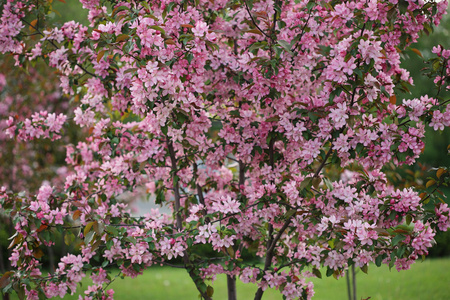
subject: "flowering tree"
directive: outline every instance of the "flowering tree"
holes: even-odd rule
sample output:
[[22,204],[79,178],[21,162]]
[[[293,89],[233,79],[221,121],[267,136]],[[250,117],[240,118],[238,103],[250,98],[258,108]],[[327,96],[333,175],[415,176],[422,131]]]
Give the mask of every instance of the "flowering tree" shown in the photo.
[[[62,185],[68,170],[65,165],[65,152],[64,143],[75,142],[78,131],[76,128],[66,131],[64,138],[56,141],[36,139],[28,142],[12,139],[6,135],[5,131],[8,127],[7,122],[9,115],[16,119],[29,117],[38,118],[40,114],[34,112],[45,109],[50,114],[58,114],[68,111],[68,100],[61,94],[57,73],[48,71],[46,64],[42,62],[37,63],[34,67],[29,66],[27,72],[14,66],[15,62],[11,55],[0,57],[0,96],[1,100],[0,109],[0,139],[2,147],[0,154],[0,182],[10,191],[19,192],[25,190],[32,194],[36,192],[44,180],[53,185]],[[13,234],[14,230],[11,216],[0,210],[0,233],[2,237],[0,247],[0,273],[4,273],[9,269],[7,249],[9,242],[5,236]],[[44,261],[51,265],[55,263],[54,254],[61,255],[55,252],[53,248],[47,248],[48,255]],[[64,244],[58,250],[65,252]]]
[[[0,192],[1,209],[13,216],[16,232],[11,241],[13,270],[4,274],[0,281],[4,292],[16,291],[21,298],[42,299],[73,293],[87,272],[94,282],[85,292],[85,299],[112,299],[114,291],[108,290],[110,266],[118,267],[122,275],[135,277],[154,264],[172,265],[179,258],[203,299],[212,299],[214,289],[205,282],[219,274],[227,274],[229,299],[236,299],[235,279],[258,284],[254,299],[260,299],[267,287],[279,289],[285,299],[313,297],[313,285],[304,278],[322,275],[318,267],[326,267],[326,275],[340,277],[350,265],[366,271],[370,262],[406,269],[431,246],[435,232],[450,227],[449,207],[434,193],[449,181],[449,169],[441,167],[425,187],[429,192],[391,186],[386,179],[385,166],[412,164],[425,147],[422,141],[426,125],[438,130],[450,125],[449,101],[442,96],[449,88],[449,51],[441,48],[432,49],[437,55],[430,70],[439,89],[438,96],[401,101],[394,95],[413,81],[400,65],[401,53],[424,32],[430,32],[445,12],[446,1],[280,1],[224,0],[132,1],[80,0],[89,13],[89,28],[72,21],[59,26],[52,25],[52,1],[2,1],[0,52],[12,54],[21,68],[43,61],[58,71],[61,90],[71,98],[75,108],[61,115],[42,111],[29,118],[8,117],[5,133],[12,139],[29,143],[38,139],[56,140],[65,137],[68,119],[84,130],[87,137],[76,145],[66,146],[66,162],[72,171],[62,184],[44,183],[36,193],[17,193],[4,186]],[[53,244],[52,235],[65,230],[68,242],[79,245],[80,253],[64,256],[52,276],[40,273],[42,248]],[[157,204],[172,208],[172,216],[155,211],[140,217],[132,217],[120,196],[127,192],[154,195]],[[245,249],[263,258],[264,265],[249,263],[240,257]],[[205,247],[215,252],[213,257],[200,257],[197,252]]]

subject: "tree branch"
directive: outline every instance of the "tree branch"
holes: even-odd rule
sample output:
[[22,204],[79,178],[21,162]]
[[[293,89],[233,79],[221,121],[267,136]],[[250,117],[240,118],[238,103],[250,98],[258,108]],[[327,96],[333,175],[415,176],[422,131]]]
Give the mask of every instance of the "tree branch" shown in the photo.
[[249,8],[246,0],[244,0],[245,6],[249,16],[250,16],[252,22],[259,31],[265,36],[269,39],[271,40],[271,37],[264,32],[258,25],[256,22],[256,21],[253,17]]
[[[173,146],[173,142],[168,139],[167,144],[168,149],[171,162],[172,166],[173,177],[174,187],[175,207],[175,211],[177,227],[178,231],[182,232],[183,226],[182,221],[180,199],[181,199],[179,190],[180,190],[179,182],[176,178],[177,174],[177,160],[175,151]],[[205,285],[203,280],[198,281],[199,275],[199,270],[196,269],[195,265],[191,264],[189,259],[189,255],[185,249],[183,253],[184,268],[187,270],[189,274],[201,295],[205,300],[211,300],[211,298],[207,295],[206,291],[203,291],[202,286]]]
[[[36,31],[36,34],[38,34],[44,37],[46,36],[37,28],[38,27],[32,25],[32,24],[28,22],[24,19],[22,17],[21,21],[22,21],[28,25]],[[77,63],[75,63],[78,67],[82,69],[85,73],[90,75],[94,77],[98,77],[95,74],[90,72],[84,68],[81,64]],[[56,49],[60,49],[53,41],[49,40],[46,40]]]

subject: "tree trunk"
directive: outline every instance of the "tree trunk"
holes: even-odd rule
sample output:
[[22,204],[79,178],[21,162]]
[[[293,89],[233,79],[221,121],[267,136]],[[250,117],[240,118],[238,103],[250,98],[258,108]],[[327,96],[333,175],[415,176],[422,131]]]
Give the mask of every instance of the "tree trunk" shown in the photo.
[[55,271],[56,270],[55,265],[55,257],[54,252],[52,246],[50,246],[46,249],[48,249],[49,267],[49,270],[50,274],[53,274]]
[[[174,200],[175,208],[176,226],[180,233],[183,229],[183,222],[181,212],[180,197],[180,188],[178,180],[175,180],[175,176],[177,176],[177,160],[172,141],[168,141],[167,144],[171,161],[173,174],[173,180],[174,184],[173,188],[175,201]],[[208,296],[208,292],[202,291],[202,286],[205,286],[204,280],[199,279],[199,272],[191,263],[189,259],[189,255],[185,249],[183,258],[185,267],[187,270],[197,288],[200,293],[201,297],[206,300],[212,300],[212,298]]]
[[[0,245],[0,267],[1,273],[5,273],[6,271],[10,270],[10,266],[8,258],[9,256],[9,252],[11,252],[7,249],[5,254],[3,251],[3,249]],[[8,229],[9,236],[12,236],[13,229],[12,226],[11,217],[9,222],[8,223],[6,218],[2,220],[3,226]],[[10,300],[10,294],[2,292],[2,299],[5,300]],[[5,262],[4,258],[5,259],[7,260]]]
[[356,290],[356,276],[355,267],[356,266],[352,265],[352,272],[353,288],[353,300],[356,300],[357,299]]
[[0,271],[1,273],[5,273],[6,269],[4,261],[4,255],[2,246],[0,246]]
[[346,274],[346,278],[347,288],[348,298],[349,300],[353,300],[352,293],[351,284],[350,273],[347,269]]
[[351,300],[356,300],[357,298],[357,293],[356,278],[356,274],[355,267],[353,264],[350,269],[346,271],[346,277],[347,287],[348,299]]
[[227,286],[228,296],[228,300],[237,300],[236,281],[236,276],[227,275]]

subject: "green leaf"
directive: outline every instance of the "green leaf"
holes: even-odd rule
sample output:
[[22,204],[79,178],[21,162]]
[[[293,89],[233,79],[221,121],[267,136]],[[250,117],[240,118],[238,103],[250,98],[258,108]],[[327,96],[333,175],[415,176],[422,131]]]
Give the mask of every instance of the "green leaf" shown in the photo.
[[107,50],[102,50],[98,52],[97,57],[97,63],[102,59],[106,51]]
[[278,116],[273,116],[275,117],[271,117],[265,120],[267,122],[276,122],[280,120],[280,117]]
[[390,212],[389,219],[394,220],[395,220],[396,216],[397,216],[397,212],[393,210]]
[[157,204],[162,204],[165,200],[165,195],[164,190],[165,189],[161,188],[158,193],[156,197],[155,202]]
[[285,221],[286,220],[293,216],[297,211],[296,209],[292,209],[288,211],[287,211],[284,217]]
[[18,287],[15,288],[18,298],[21,300],[25,299],[25,290],[24,286],[20,285],[22,286]]
[[240,117],[240,111],[238,110],[234,110],[230,112],[230,114],[231,116],[235,116]]
[[360,78],[364,77],[363,76],[363,75],[362,71],[358,68],[357,68],[352,71]]
[[406,236],[399,234],[395,236],[392,240],[392,245],[395,246],[400,242],[406,239]]
[[316,277],[321,279],[322,277],[321,271],[319,269],[315,268],[314,269],[313,267],[312,272]]
[[67,232],[69,233],[65,233],[64,237],[64,241],[66,245],[71,245],[75,240],[75,235],[71,232]]
[[312,178],[310,177],[309,177],[303,181],[300,185],[300,189],[310,188],[309,187],[311,186],[312,182]]
[[293,55],[295,54],[291,51],[291,44],[286,41],[282,40],[278,40],[278,44],[290,54]]
[[15,273],[11,271],[7,271],[9,272],[5,272],[0,279],[0,288],[2,289],[6,287],[9,283],[10,282],[9,277],[13,274]]
[[440,68],[441,64],[439,60],[435,60],[432,64],[432,67],[434,71],[436,71]]
[[377,267],[380,267],[382,263],[383,259],[384,260],[386,256],[386,254],[382,254],[384,255],[380,255],[375,259],[375,263]]
[[327,178],[323,178],[323,182],[324,180],[326,187],[327,185],[327,189],[331,191],[333,190],[333,186],[331,181]]
[[426,188],[428,188],[434,185],[436,182],[434,179],[429,180],[426,184]]
[[119,144],[120,141],[118,137],[114,137],[111,141],[111,144],[115,145]]
[[151,10],[147,2],[145,1],[141,1],[140,4],[148,10],[151,11]]
[[252,11],[253,5],[253,0],[244,0],[246,3],[250,11],[251,9]]
[[[194,281],[202,293],[206,293],[207,291],[207,287],[203,282],[202,283],[200,278],[199,277],[196,281],[195,279]],[[199,282],[198,284],[196,283]],[[192,278],[194,278],[193,276]]]
[[255,51],[256,50],[264,47],[267,46],[267,42],[266,41],[262,41],[260,42],[256,42],[251,45],[248,50],[250,52],[252,52],[256,55],[257,51],[255,52],[252,51]]
[[234,247],[229,246],[231,247],[229,247],[226,249],[228,254],[231,258],[234,258],[235,254],[235,252],[233,248]]
[[367,264],[365,265],[360,268],[364,273],[368,274],[368,265]]
[[125,6],[120,6],[116,8],[114,8],[114,10],[112,12],[112,17],[116,16],[114,15],[121,11],[126,10],[130,10],[129,7]]
[[174,2],[170,2],[165,8],[162,15],[162,16],[164,20],[167,14],[168,13],[172,11],[172,9],[179,3]]
[[85,244],[89,244],[92,240],[95,234],[95,231],[89,231],[85,236],[84,240]]
[[206,292],[209,297],[212,297],[214,293],[214,288],[212,286],[208,285],[207,288]]
[[408,214],[406,217],[406,224],[409,225],[410,225],[410,224],[412,221],[412,216]]
[[95,221],[91,221],[93,222],[89,222],[86,226],[83,233],[85,237],[89,232],[90,232],[93,225],[94,225]]
[[427,3],[421,8],[424,10],[425,10],[429,9],[432,5],[432,3]]
[[105,230],[107,232],[115,236],[118,236],[119,234],[119,230],[115,227],[117,226],[107,226]]
[[364,145],[360,143],[358,143],[355,149],[356,153],[360,153],[364,148]]
[[151,27],[150,25],[150,28],[161,32],[161,34],[165,35],[165,30],[161,28],[162,27],[156,25],[152,25]]
[[127,34],[121,34],[116,37],[116,42],[115,40],[116,44],[118,42],[124,41],[128,39],[129,39],[130,36]]
[[45,230],[41,232],[40,235],[44,240],[44,241],[49,242],[51,239],[50,231],[46,230]]
[[316,124],[316,120],[317,121],[319,117],[318,115],[311,112],[310,113],[309,111],[308,116],[314,124],[315,122]]
[[187,52],[189,53],[186,53],[185,57],[189,64],[190,64],[194,57],[194,56],[191,52]]
[[173,178],[173,184],[176,185],[179,181],[180,180],[179,176],[175,175]]
[[131,243],[135,245],[137,241],[136,238],[132,237],[125,237],[123,240]]

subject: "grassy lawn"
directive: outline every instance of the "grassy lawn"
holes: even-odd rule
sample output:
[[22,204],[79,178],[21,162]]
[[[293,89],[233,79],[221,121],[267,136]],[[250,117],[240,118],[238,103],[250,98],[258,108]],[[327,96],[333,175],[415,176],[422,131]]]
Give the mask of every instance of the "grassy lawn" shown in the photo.
[[[370,266],[368,276],[360,271],[357,273],[358,299],[370,297],[372,300],[407,299],[450,299],[450,258],[444,259],[430,259],[414,264],[409,271],[398,272],[393,268],[390,272],[387,266],[378,267]],[[110,286],[115,289],[115,299],[129,299],[136,300],[145,299],[160,300],[183,299],[198,299],[198,293],[184,270],[158,267],[149,270],[142,275],[134,279],[127,278],[123,280],[119,278]],[[345,277],[337,280],[331,277],[322,279],[314,279],[316,295],[313,299],[317,300],[334,299],[338,300],[347,298]],[[226,276],[219,276],[213,285],[215,290],[214,296],[215,300],[227,299],[226,290]],[[255,285],[238,282],[238,298],[243,300],[252,299],[256,290]],[[282,299],[278,291],[269,290],[264,293],[263,299]],[[78,299],[77,295],[63,299]],[[87,287],[87,281],[83,287]]]
[[[360,271],[357,274],[358,299],[382,300],[424,299],[443,300],[450,299],[450,258],[443,259],[428,259],[423,262],[416,262],[409,271],[398,272],[393,268],[390,272],[387,266],[378,267],[370,266],[368,276]],[[110,285],[115,291],[114,298],[118,300],[146,300],[199,299],[198,294],[186,271],[182,269],[177,269],[162,267],[154,267],[135,279],[128,278],[122,279],[118,278]],[[337,281],[332,277],[321,279],[314,278],[315,292],[314,300],[347,300],[347,290],[345,277]],[[253,299],[256,289],[255,285],[238,282],[237,287],[238,299],[243,300]],[[225,276],[218,276],[217,280],[213,283],[215,300],[227,300]],[[268,300],[282,300],[281,294],[275,290],[266,290],[263,299]],[[84,279],[80,293],[87,288],[89,281]],[[78,294],[65,297],[66,300],[78,299]],[[11,299],[18,299],[15,295]]]
[[[393,268],[390,272],[388,266],[383,266],[379,268],[375,266],[370,266],[368,276],[360,271],[357,276],[358,299],[371,297],[371,300],[418,299],[450,299],[450,258],[444,259],[428,259],[423,262],[418,261],[407,271],[398,272]],[[314,280],[316,288],[316,297],[313,299],[347,299],[346,286],[346,282],[345,278],[338,280],[327,278],[324,280]]]

